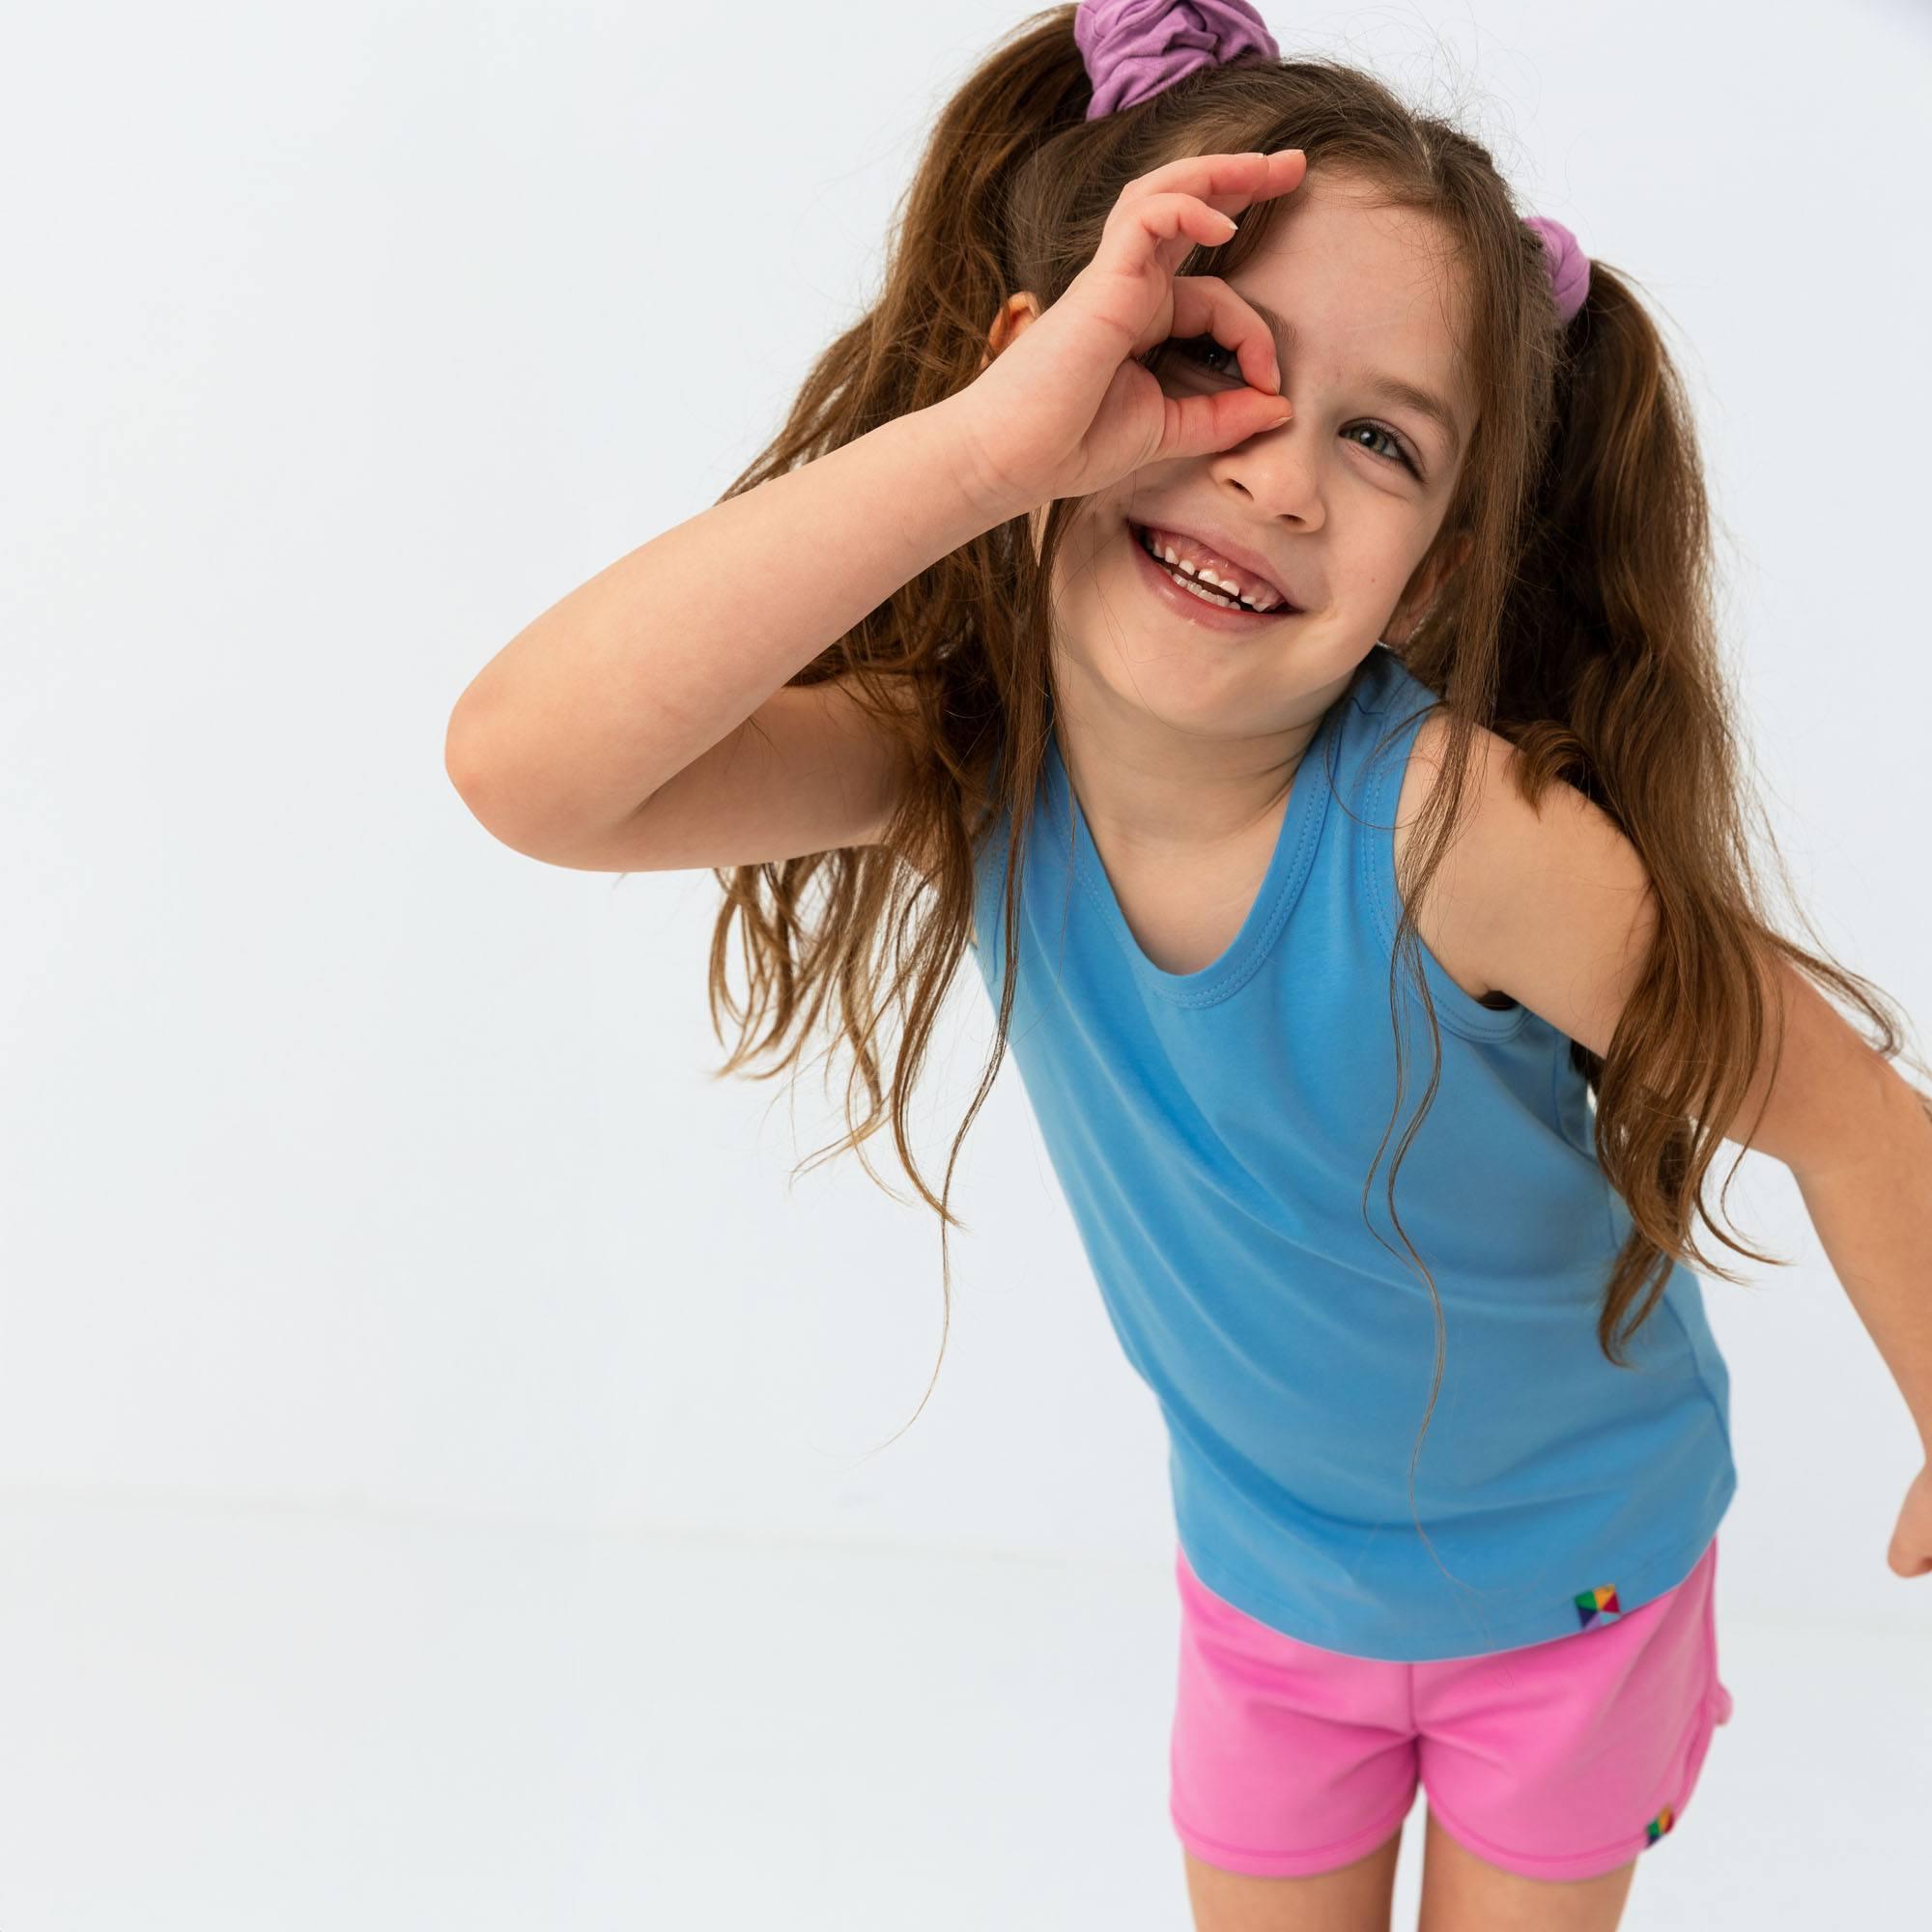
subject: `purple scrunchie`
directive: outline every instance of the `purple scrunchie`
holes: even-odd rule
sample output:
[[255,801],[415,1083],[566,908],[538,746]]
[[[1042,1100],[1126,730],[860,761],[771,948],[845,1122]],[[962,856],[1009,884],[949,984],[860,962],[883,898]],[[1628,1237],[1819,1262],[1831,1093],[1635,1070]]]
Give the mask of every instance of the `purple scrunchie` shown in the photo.
[[1252,52],[1278,61],[1281,51],[1258,13],[1239,0],[1081,0],[1074,17],[1074,36],[1094,91],[1084,118],[1091,120],[1145,101],[1202,67],[1224,64]]
[[1551,286],[1560,319],[1566,326],[1582,306],[1590,286],[1590,260],[1570,228],[1550,217],[1528,217],[1524,225],[1536,232],[1543,244]]

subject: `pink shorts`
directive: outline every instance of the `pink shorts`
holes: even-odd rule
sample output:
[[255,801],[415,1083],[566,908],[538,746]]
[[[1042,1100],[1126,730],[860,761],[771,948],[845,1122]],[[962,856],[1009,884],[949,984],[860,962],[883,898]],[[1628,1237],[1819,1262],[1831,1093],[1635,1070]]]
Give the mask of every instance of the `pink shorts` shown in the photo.
[[1406,1818],[1419,1783],[1447,1833],[1487,1862],[1531,1877],[1569,1881],[1613,1871],[1672,1829],[1691,1795],[1716,1724],[1729,1720],[1733,1700],[1717,1674],[1714,1539],[1688,1577],[1662,1596],[1577,1634],[1487,1656],[1409,1663],[1354,1657],[1312,1646],[1264,1625],[1205,1588],[1181,1553],[1176,1560],[1181,1602],[1179,1684],[1171,1746],[1172,1820],[1183,1846],[1202,1861],[1250,1876],[1301,1876],[1348,1864],[1377,1849]]

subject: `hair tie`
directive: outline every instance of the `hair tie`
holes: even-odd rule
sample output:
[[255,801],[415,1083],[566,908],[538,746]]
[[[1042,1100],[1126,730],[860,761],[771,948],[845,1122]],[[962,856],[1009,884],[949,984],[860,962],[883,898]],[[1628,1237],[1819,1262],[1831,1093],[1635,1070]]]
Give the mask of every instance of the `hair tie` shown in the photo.
[[1223,65],[1252,53],[1277,61],[1281,51],[1257,12],[1239,0],[1081,0],[1074,17],[1074,35],[1094,91],[1085,116],[1088,121],[1143,102],[1203,67]]
[[[1257,12],[1242,0],[1079,0],[1072,30],[1094,91],[1084,118],[1092,120],[1142,103],[1203,67],[1227,64],[1253,54],[1276,62],[1281,50]],[[1552,218],[1538,216],[1524,223],[1539,236],[1560,321],[1566,326],[1582,306],[1590,287],[1589,261],[1571,229]]]
[[1583,305],[1590,286],[1590,262],[1576,236],[1567,226],[1551,217],[1535,216],[1527,219],[1525,225],[1537,234],[1543,245],[1548,276],[1560,319],[1566,327]]

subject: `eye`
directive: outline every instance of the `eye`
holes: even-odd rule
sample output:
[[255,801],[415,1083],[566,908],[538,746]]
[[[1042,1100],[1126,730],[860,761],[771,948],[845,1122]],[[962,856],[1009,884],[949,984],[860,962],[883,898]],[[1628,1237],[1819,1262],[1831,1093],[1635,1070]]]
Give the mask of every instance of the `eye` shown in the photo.
[[1169,350],[1175,350],[1187,359],[1208,367],[1207,357],[1217,356],[1226,358],[1225,366],[1209,367],[1209,374],[1239,374],[1234,352],[1209,335],[1191,338],[1172,338],[1156,351],[1157,356]]
[[[1192,338],[1173,338],[1155,350],[1153,360],[1160,360],[1168,350],[1173,350],[1211,374],[1239,374],[1234,352],[1210,335]],[[1383,455],[1380,460],[1397,462],[1420,482],[1424,480],[1420,466],[1406,441],[1393,430],[1379,423],[1364,421],[1350,426],[1350,434],[1366,429],[1383,440],[1393,452],[1393,456]],[[1209,357],[1226,358],[1222,365],[1210,365]]]
[[1350,425],[1350,434],[1365,430],[1385,440],[1395,450],[1395,458],[1416,477],[1418,481],[1422,480],[1420,469],[1405,442],[1391,430],[1378,423],[1365,421]]

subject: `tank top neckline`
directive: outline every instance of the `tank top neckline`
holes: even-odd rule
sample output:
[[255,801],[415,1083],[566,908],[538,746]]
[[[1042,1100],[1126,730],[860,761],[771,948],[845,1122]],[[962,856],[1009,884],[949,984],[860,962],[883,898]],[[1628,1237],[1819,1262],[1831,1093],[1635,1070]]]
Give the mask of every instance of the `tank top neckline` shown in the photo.
[[1240,927],[1222,953],[1203,968],[1183,974],[1168,973],[1146,954],[1127,922],[1099,855],[1060,752],[1056,728],[1047,734],[1047,768],[1050,800],[1058,824],[1071,817],[1074,873],[1122,949],[1139,983],[1153,994],[1183,1008],[1210,1005],[1230,997],[1258,970],[1290,916],[1309,873],[1333,786],[1332,758],[1327,751],[1341,714],[1355,701],[1360,682],[1356,679],[1328,706],[1293,775],[1269,861]]

